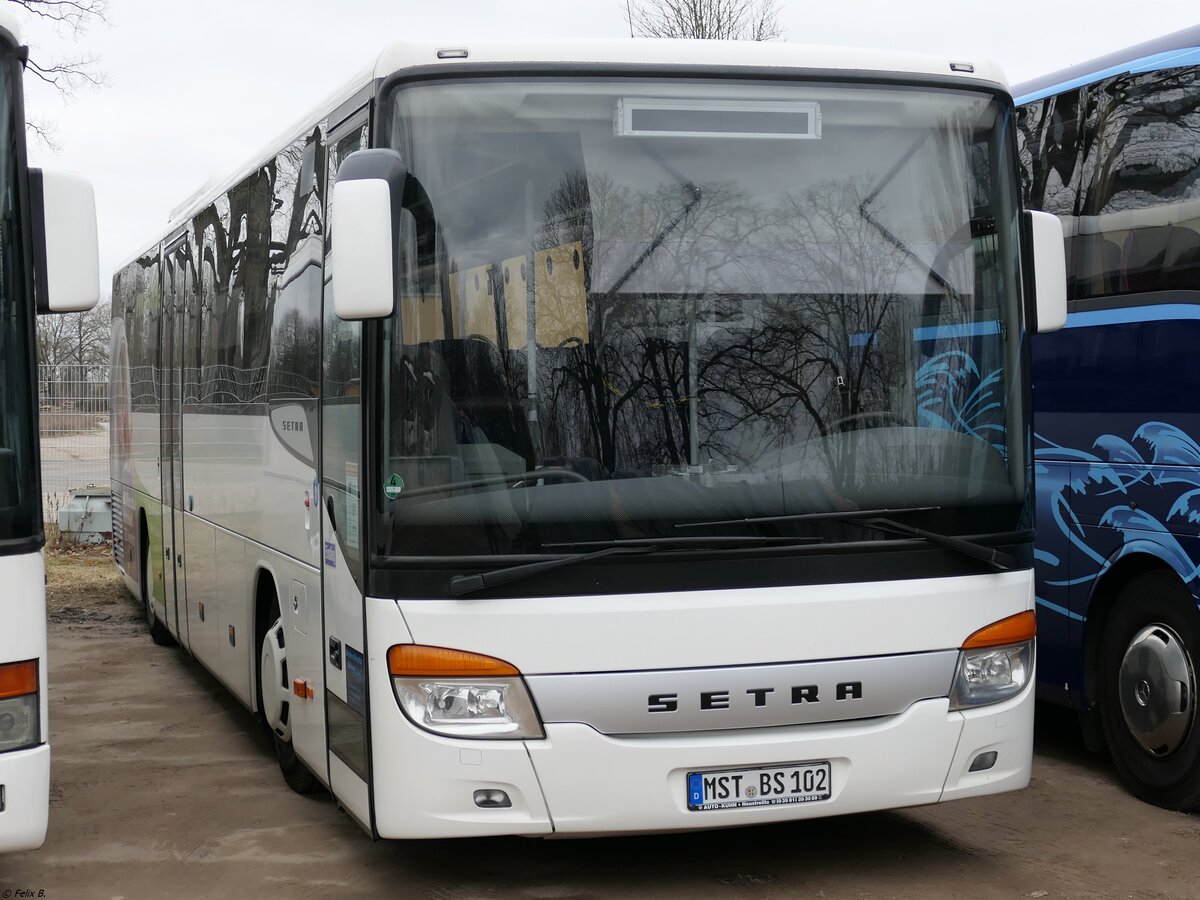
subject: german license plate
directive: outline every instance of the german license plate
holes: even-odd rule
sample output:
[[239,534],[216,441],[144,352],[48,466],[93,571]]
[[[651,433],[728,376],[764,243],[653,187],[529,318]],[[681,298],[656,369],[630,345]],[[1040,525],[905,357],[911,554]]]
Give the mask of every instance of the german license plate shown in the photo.
[[688,810],[702,810],[790,804],[825,800],[831,796],[831,766],[827,760],[767,768],[738,769],[710,772],[694,772],[687,774]]

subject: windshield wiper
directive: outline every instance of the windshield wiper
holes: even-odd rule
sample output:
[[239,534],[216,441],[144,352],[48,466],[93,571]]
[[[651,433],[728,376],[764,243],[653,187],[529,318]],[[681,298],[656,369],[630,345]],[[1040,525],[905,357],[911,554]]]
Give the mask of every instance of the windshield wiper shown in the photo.
[[454,576],[450,582],[450,591],[458,596],[532,577],[557,568],[613,555],[651,553],[669,547],[699,550],[762,545],[808,546],[822,542],[820,538],[731,535],[727,536],[687,536],[603,540],[543,544],[543,549],[600,548],[555,559],[514,566],[477,574]]
[[784,544],[793,545],[819,543],[823,540],[819,538],[745,535],[726,535],[724,536],[683,536],[636,538],[554,543],[543,544],[543,549],[560,549],[594,547],[634,547],[647,546],[659,548],[664,547],[687,547],[701,549],[762,544]]
[[546,467],[541,469],[510,474],[482,476],[461,481],[444,483],[413,489],[405,489],[402,499],[406,500],[416,497],[454,492],[471,488],[505,485],[514,485],[556,478],[573,482],[591,483],[587,477],[569,469],[554,467]]
[[675,528],[691,528],[732,524],[757,524],[812,521],[842,521],[858,527],[918,538],[982,562],[998,570],[1011,570],[1017,568],[1017,560],[1009,554],[969,540],[929,531],[897,521],[889,515],[940,510],[939,506],[907,508],[866,510],[845,510],[777,516],[767,516],[678,524]]
[[850,519],[848,523],[859,527],[870,528],[888,533],[905,535],[919,538],[984,563],[999,571],[1009,571],[1017,568],[1017,561],[1012,555],[976,542],[915,527],[887,518]]
[[621,545],[608,547],[597,551],[574,554],[556,559],[546,560],[489,571],[472,575],[457,575],[450,579],[450,592],[457,596],[461,596],[489,588],[529,578],[554,569],[618,554],[638,554],[652,552],[658,548],[652,544],[632,546]]
[[923,512],[941,510],[941,506],[928,506],[865,510],[856,509],[770,516],[761,516],[677,524],[675,528],[680,529],[735,524],[756,524],[832,520],[849,520],[880,517],[904,513]]

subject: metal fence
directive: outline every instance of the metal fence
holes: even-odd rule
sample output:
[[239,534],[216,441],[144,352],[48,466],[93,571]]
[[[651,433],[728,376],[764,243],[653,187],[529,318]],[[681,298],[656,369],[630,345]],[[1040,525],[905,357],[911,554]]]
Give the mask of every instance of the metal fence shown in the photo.
[[44,514],[47,521],[55,521],[58,511],[70,497],[71,491],[90,486],[107,485],[109,481],[109,405],[107,365],[39,364],[38,369],[38,388],[40,415],[41,464]]

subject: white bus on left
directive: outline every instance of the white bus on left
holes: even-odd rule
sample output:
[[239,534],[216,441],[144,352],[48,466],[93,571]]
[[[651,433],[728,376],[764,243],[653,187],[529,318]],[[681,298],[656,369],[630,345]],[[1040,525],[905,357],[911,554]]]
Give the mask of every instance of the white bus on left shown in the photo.
[[47,715],[47,635],[35,367],[34,312],[71,312],[93,307],[99,295],[96,219],[91,185],[77,177],[29,169],[25,152],[22,73],[28,50],[21,44],[15,15],[0,8],[0,587],[0,852],[35,849],[44,842],[48,818],[50,758]]

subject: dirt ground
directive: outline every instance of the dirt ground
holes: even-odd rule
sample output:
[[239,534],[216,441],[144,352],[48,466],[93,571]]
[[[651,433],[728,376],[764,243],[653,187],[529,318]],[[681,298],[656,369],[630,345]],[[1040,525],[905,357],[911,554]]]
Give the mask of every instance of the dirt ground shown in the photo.
[[290,793],[280,778],[267,741],[253,717],[178,649],[155,647],[105,555],[92,551],[51,558],[51,717],[53,781],[49,839],[41,851],[0,857],[0,900],[42,896],[53,900],[167,898],[426,898],[430,900],[747,897],[764,898],[1200,898],[1200,817],[1165,812],[1131,799],[1117,784],[1110,764],[1084,750],[1069,715],[1041,709],[1033,783],[1025,792],[918,809],[744,830],[668,836],[569,841],[513,839],[374,844],[323,795],[307,798]]

